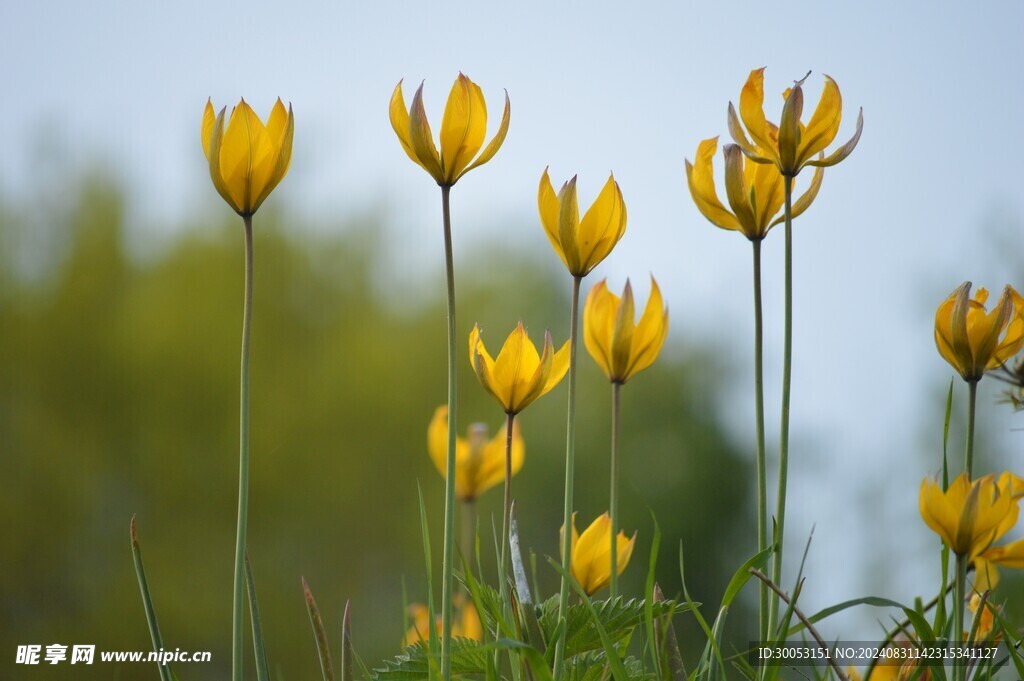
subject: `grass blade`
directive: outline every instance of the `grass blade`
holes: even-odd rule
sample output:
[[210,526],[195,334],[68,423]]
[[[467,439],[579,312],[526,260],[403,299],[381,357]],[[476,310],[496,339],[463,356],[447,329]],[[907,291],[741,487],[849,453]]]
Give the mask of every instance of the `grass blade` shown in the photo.
[[[161,652],[164,647],[144,568],[139,541],[135,516],[133,515],[130,524],[131,539],[133,559],[153,646],[155,652]],[[158,670],[162,681],[172,681],[173,676],[169,667],[163,663],[159,663]]]
[[323,681],[333,681],[334,677],[332,661],[330,655],[328,639],[318,607],[305,579],[302,576],[301,580],[305,598],[320,658]]
[[354,681],[354,651],[351,636],[350,600],[346,600],[343,618],[342,635],[341,681]]

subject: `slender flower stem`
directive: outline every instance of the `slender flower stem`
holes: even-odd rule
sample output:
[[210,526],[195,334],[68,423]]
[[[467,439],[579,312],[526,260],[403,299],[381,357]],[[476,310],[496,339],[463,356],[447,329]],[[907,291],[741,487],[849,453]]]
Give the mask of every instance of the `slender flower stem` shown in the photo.
[[249,434],[250,412],[249,403],[250,381],[249,376],[251,329],[253,293],[253,239],[252,216],[247,214],[243,218],[245,241],[245,273],[240,373],[240,435],[239,488],[236,545],[235,550],[232,622],[232,681],[241,681],[243,674],[243,614],[245,581],[244,566],[246,547],[248,504],[248,487],[250,456],[249,447]]
[[[580,286],[582,277],[574,276],[573,282],[570,321],[570,361],[568,375],[568,397],[566,451],[566,466],[563,522],[562,563],[563,575],[561,581],[559,597],[559,621],[565,621],[568,607],[569,585],[566,575],[570,575],[571,565],[574,457],[575,439],[576,378],[578,333],[578,316]],[[557,681],[562,677],[566,636],[566,630],[564,626],[556,644],[554,663],[554,677]]]
[[447,292],[448,347],[448,441],[446,465],[446,480],[444,546],[443,560],[441,677],[446,680],[451,678],[452,601],[453,595],[455,488],[456,460],[456,356],[456,331],[454,274],[450,208],[450,186],[441,186],[442,200]]
[[611,536],[610,559],[610,596],[613,600],[618,594],[617,538],[619,530],[618,486],[619,478],[618,444],[620,427],[620,390],[623,383],[612,381],[612,417],[611,434],[610,495]]
[[[964,613],[964,606],[966,595],[966,570],[967,562],[964,555],[956,555],[956,568],[954,595],[954,619],[953,623],[954,631],[954,640],[959,647],[964,645],[964,631],[963,627]],[[954,659],[954,680],[961,680],[965,678],[966,667],[960,663],[964,661]]]
[[[752,242],[753,252],[753,275],[755,339],[754,343],[756,454],[758,515],[757,520],[758,551],[762,551],[768,547],[768,522],[764,400],[763,355],[763,331],[761,265],[761,240],[755,238]],[[759,632],[762,640],[767,640],[769,635],[768,618],[770,592],[767,584],[760,582]]]
[[[506,420],[505,472],[503,513],[502,526],[502,539],[500,557],[502,574],[507,564],[507,558],[509,547],[509,540],[511,500],[512,460],[513,428],[515,414],[508,412]],[[503,583],[501,586],[503,593],[505,588]]]
[[461,504],[462,538],[461,548],[464,553],[467,563],[471,569],[475,566],[476,512],[475,500],[465,500]]
[[972,479],[975,428],[976,410],[976,404],[978,381],[968,381],[969,395],[967,434],[965,461],[965,471],[968,475],[968,479]]
[[[793,289],[792,276],[792,197],[793,177],[784,176],[785,208],[784,339],[784,349],[779,460],[779,472],[774,555],[771,581],[776,584],[781,583],[788,469],[791,379],[792,371],[792,293]],[[769,634],[775,630],[779,603],[777,595],[771,599],[768,620]]]

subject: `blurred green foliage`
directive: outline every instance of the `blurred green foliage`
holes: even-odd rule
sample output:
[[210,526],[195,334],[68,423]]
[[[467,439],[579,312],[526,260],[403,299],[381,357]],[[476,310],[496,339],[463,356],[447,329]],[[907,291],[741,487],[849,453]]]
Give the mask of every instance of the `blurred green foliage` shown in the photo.
[[[4,527],[0,563],[0,667],[10,670],[17,644],[95,644],[98,650],[146,650],[150,644],[130,558],[129,519],[136,513],[150,583],[167,646],[213,651],[213,664],[178,666],[181,679],[224,677],[228,673],[232,563],[237,487],[238,347],[241,321],[242,237],[240,222],[226,214],[204,225],[180,225],[158,249],[129,249],[153,235],[145,226],[128,224],[125,196],[118,184],[94,175],[63,184],[66,193],[51,202],[32,197],[2,203],[0,229],[0,521]],[[256,217],[250,544],[271,664],[284,680],[317,678],[318,664],[300,586],[300,574],[307,578],[338,645],[342,606],[351,597],[355,646],[368,665],[397,652],[403,631],[402,583],[414,601],[426,596],[417,507],[417,481],[426,495],[434,557],[439,559],[444,488],[425,451],[426,426],[435,407],[446,399],[443,283],[438,276],[390,276],[388,250],[400,237],[395,227],[374,216],[335,224],[297,225],[266,209]],[[716,604],[731,572],[752,551],[750,463],[724,429],[715,407],[725,372],[709,348],[681,347],[670,341],[659,361],[623,389],[623,527],[640,530],[637,549],[622,583],[626,594],[641,595],[652,531],[648,507],[658,516],[664,538],[656,575],[669,597],[679,591],[678,542],[686,544],[689,588],[696,599]],[[566,339],[569,282],[553,254],[464,253],[457,243],[458,325],[463,338],[477,321],[495,348],[521,317],[537,339],[549,327],[558,343]],[[541,556],[556,555],[563,483],[565,386],[530,407],[522,417],[527,464],[513,482],[524,544]],[[581,527],[607,508],[610,387],[584,351],[581,355],[576,489]],[[155,679],[150,664],[33,667],[31,679]],[[460,431],[477,419],[499,428],[503,415],[476,383],[467,362],[460,369]],[[479,503],[485,548],[491,545],[490,521],[500,506],[500,487]],[[440,235],[422,235],[424,262],[441,258]],[[538,560],[542,590],[556,590],[557,575]],[[680,640],[693,646],[697,638],[689,618],[680,618]],[[741,608],[730,619],[746,641],[750,619]],[[483,566],[493,581],[493,556]]]

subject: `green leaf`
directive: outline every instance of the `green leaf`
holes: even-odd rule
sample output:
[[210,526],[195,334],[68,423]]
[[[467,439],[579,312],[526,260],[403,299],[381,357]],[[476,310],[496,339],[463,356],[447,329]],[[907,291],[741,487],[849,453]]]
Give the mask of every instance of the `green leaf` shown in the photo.
[[[437,667],[438,662],[437,658],[422,640],[408,647],[398,656],[385,662],[384,667],[372,670],[372,678],[378,681],[419,681],[430,678],[431,670]],[[485,673],[490,655],[494,650],[507,646],[492,644],[482,644],[471,639],[453,637],[451,651],[451,666],[452,676],[459,676]]]
[[[613,600],[592,601],[593,615],[586,604],[576,604],[569,607],[566,614],[566,657],[603,648],[601,638],[593,623],[595,616],[598,623],[606,632],[610,640],[615,643],[626,637],[644,622],[646,604],[644,600],[633,599],[625,600],[620,596]],[[541,604],[539,618],[541,628],[547,641],[553,641],[558,621],[558,596],[556,595]],[[667,600],[651,604],[650,610],[654,619],[690,610],[689,605]]]
[[726,608],[730,606],[745,584],[749,581],[752,576],[750,571],[753,567],[759,570],[766,564],[768,557],[773,553],[773,548],[769,547],[757,553],[742,564],[732,577],[726,589],[722,599],[721,606]]
[[[879,597],[870,596],[845,601],[825,608],[811,616],[807,619],[813,624],[825,619],[830,616],[859,605],[867,605],[877,607],[891,607],[903,609],[907,607],[896,601],[890,599]],[[787,631],[787,638],[805,629],[803,622],[799,622]]]
[[[133,559],[153,646],[155,652],[162,650],[164,646],[149,588],[144,568],[135,518],[133,515],[130,524],[130,529]],[[173,674],[167,664],[158,664],[158,670],[162,681],[172,681]]]

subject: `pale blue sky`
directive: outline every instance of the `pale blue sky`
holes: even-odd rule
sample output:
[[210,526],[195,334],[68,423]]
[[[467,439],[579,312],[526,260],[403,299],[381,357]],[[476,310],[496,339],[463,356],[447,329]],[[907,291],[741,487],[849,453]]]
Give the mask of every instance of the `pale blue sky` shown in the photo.
[[[295,106],[296,148],[290,175],[270,200],[280,207],[321,217],[379,205],[405,237],[394,244],[400,261],[433,271],[441,258],[423,258],[437,237],[437,189],[402,153],[387,122],[387,100],[400,77],[412,86],[425,78],[428,113],[436,122],[452,79],[461,69],[482,86],[495,118],[506,87],[512,100],[511,133],[497,158],[459,183],[454,200],[460,239],[490,240],[552,258],[535,214],[536,184],[546,165],[557,182],[579,172],[582,202],[615,170],[631,216],[626,237],[602,270],[616,287],[654,271],[672,310],[673,336],[678,343],[713,338],[749,372],[749,247],[743,238],[714,228],[692,207],[682,169],[703,137],[726,134],[725,112],[752,68],[767,66],[766,89],[771,94],[813,69],[807,88],[808,107],[817,100],[823,71],[838,80],[846,106],[841,139],[850,135],[858,106],[866,111],[862,144],[846,162],[827,172],[819,199],[796,227],[795,464],[803,473],[792,489],[790,537],[802,537],[817,522],[806,601],[809,609],[878,588],[878,570],[885,569],[884,594],[909,600],[934,566],[908,567],[903,556],[934,541],[917,516],[916,486],[938,463],[915,453],[924,419],[929,419],[937,448],[942,405],[934,390],[950,373],[932,345],[931,310],[965,278],[997,289],[1022,270],[1010,258],[1021,250],[1022,205],[1017,141],[1024,110],[1022,87],[1024,5],[1015,2],[779,3],[610,3],[460,3],[443,8],[425,3],[6,2],[0,12],[0,80],[6,101],[0,112],[0,186],[13,192],[24,186],[43,142],[55,141],[77,163],[101,157],[132,183],[134,216],[152,229],[224,210],[205,173],[199,141],[200,112],[209,95],[218,107],[244,96],[264,115],[278,95]],[[769,387],[778,385],[781,232],[766,243]],[[745,382],[728,405],[738,430],[749,430],[750,405]],[[996,219],[1009,229],[998,249],[982,226]],[[873,519],[853,518],[847,511],[875,494]],[[1021,442],[1010,433],[1006,450],[1020,469]],[[777,396],[769,391],[770,442],[775,440]],[[1004,410],[996,421],[1008,433],[1014,419]],[[769,96],[769,116],[776,119],[781,100]],[[522,228],[487,234],[500,223]],[[851,548],[872,541],[870,552]]]

